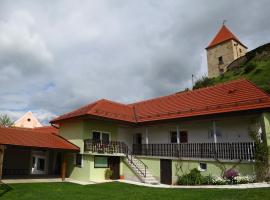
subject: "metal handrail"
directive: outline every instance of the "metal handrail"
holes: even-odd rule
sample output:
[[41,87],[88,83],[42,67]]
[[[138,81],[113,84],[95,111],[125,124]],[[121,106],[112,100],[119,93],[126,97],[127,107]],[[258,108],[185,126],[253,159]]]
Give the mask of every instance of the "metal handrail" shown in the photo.
[[[146,176],[146,171],[148,167],[145,163],[136,157],[128,147],[126,144],[127,151],[126,156],[126,157],[136,168],[145,178]],[[134,158],[142,164],[144,168],[144,172],[142,172],[140,168],[133,162],[133,158]],[[129,157],[130,155],[130,159]]]

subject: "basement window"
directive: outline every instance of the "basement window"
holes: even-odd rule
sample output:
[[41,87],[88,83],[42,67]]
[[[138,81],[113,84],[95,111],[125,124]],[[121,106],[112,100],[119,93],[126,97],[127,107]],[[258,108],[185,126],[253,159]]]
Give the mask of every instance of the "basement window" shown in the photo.
[[207,169],[207,164],[205,163],[199,163],[198,170],[201,171],[206,171]]
[[94,168],[108,168],[108,157],[104,156],[95,156],[94,159]]

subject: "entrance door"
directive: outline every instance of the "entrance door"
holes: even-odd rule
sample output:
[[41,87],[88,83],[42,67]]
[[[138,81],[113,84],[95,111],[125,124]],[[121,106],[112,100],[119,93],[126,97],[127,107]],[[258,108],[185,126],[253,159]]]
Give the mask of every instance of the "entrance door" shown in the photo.
[[172,183],[172,160],[162,159],[160,161],[160,176],[161,180],[159,181],[163,184],[166,184],[171,185]]
[[141,133],[137,133],[133,135],[133,153],[137,155],[141,155],[142,153],[142,135]]
[[32,158],[32,166],[31,173],[34,174],[45,174],[46,172],[45,168],[46,166],[46,156],[38,155],[33,155]]
[[113,171],[112,177],[111,178],[112,180],[116,180],[120,178],[120,157],[109,156],[108,159],[109,168]]

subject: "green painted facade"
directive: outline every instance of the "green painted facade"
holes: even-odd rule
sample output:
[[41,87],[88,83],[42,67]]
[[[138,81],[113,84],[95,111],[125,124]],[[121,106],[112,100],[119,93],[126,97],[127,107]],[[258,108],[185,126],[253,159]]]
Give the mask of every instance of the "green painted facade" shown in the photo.
[[75,159],[74,157],[75,155],[70,153],[66,155],[67,167],[67,177],[68,177],[75,180],[84,181],[88,181],[90,180],[91,162],[92,162],[91,155],[83,155],[83,163],[81,167],[76,166],[74,160]]
[[[60,124],[60,135],[81,148],[81,152],[83,155],[83,166],[79,167],[75,166],[74,161],[74,154],[68,154],[67,158],[68,168],[67,173],[69,177],[76,180],[85,181],[92,181],[99,182],[105,180],[105,172],[106,168],[94,168],[94,156],[84,152],[84,139],[92,138],[92,132],[95,131],[110,133],[110,140],[117,140],[118,127],[115,123],[93,120],[84,120],[67,120],[63,123]],[[194,168],[198,168],[200,162],[207,163],[207,171],[201,173],[205,175],[210,174],[214,176],[220,176],[222,172],[222,168],[214,161],[196,161],[192,160],[188,161],[181,161],[182,171],[177,171],[176,165],[180,163],[175,158],[172,162],[172,179],[174,183],[177,179],[177,175],[181,175],[183,173],[187,173]],[[146,157],[139,157],[148,167],[149,170],[156,179],[160,181],[160,158]],[[236,165],[235,167],[242,175],[250,175],[254,174],[254,169],[253,164],[249,163],[243,164],[245,163],[235,165],[237,163],[228,162],[223,164],[227,170],[228,169]],[[127,166],[121,159],[120,168],[120,175],[122,175],[133,180],[139,180],[136,174],[132,170],[129,166]],[[270,147],[270,113],[266,113],[262,115],[264,120],[265,130],[267,134],[268,146]]]
[[[217,162],[213,161],[204,161],[182,160],[172,159],[172,180],[174,184],[177,180],[177,178],[180,174],[180,176],[185,173],[189,173],[191,169],[197,168],[197,170],[200,162],[208,164],[207,165],[207,170],[201,173],[204,175],[208,175],[210,174],[214,176],[221,176],[222,174],[222,168]],[[233,167],[238,171],[239,171],[241,175],[253,175],[254,173],[254,168],[253,164],[249,163],[244,163],[238,164],[230,162],[224,162],[223,165],[227,169],[229,169]],[[147,165],[149,170],[154,177],[158,180],[160,180],[160,159],[158,158],[150,158],[140,157],[141,162],[142,161]],[[182,170],[178,170],[180,165]]]

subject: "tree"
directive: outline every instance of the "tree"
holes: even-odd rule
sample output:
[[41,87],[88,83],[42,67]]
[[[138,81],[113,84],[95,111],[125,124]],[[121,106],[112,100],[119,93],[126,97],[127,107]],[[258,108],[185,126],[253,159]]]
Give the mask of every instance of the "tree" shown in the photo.
[[11,127],[14,123],[11,119],[7,114],[1,114],[0,117],[0,126],[3,127]]

